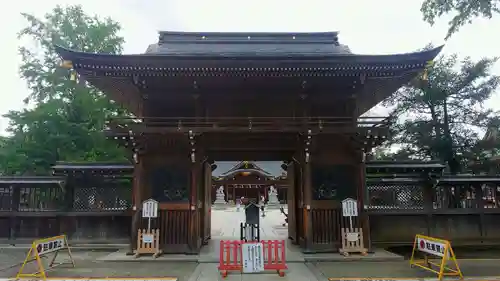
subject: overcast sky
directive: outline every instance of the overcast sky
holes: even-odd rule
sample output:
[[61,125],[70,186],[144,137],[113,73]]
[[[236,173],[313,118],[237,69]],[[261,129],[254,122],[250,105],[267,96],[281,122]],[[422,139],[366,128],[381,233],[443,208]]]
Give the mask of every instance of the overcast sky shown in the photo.
[[[340,31],[339,37],[341,44],[347,44],[353,52],[365,54],[386,54],[410,52],[423,47],[429,43],[442,44],[446,29],[446,18],[432,28],[422,21],[419,9],[422,0],[310,0],[306,1],[294,0],[257,0],[249,1],[227,0],[73,0],[50,0],[38,1],[30,0],[11,1],[0,10],[0,33],[2,42],[0,56],[2,62],[0,115],[11,109],[19,109],[23,107],[22,101],[28,94],[24,83],[19,77],[17,71],[19,63],[16,34],[25,24],[19,13],[26,12],[41,16],[58,4],[81,4],[86,12],[104,17],[108,16],[121,23],[123,28],[122,35],[126,38],[125,53],[143,53],[149,44],[157,41],[157,30],[184,31],[286,31],[293,32]],[[500,56],[500,42],[498,36],[500,29],[500,16],[492,20],[477,20],[472,24],[463,28],[460,32],[447,42],[443,54],[458,53],[461,57],[470,56],[474,58]],[[500,97],[497,93],[487,105],[500,110]],[[0,118],[0,135],[7,126],[7,119]],[[500,75],[500,63],[496,63],[495,73]],[[378,110],[379,115],[384,110]]]

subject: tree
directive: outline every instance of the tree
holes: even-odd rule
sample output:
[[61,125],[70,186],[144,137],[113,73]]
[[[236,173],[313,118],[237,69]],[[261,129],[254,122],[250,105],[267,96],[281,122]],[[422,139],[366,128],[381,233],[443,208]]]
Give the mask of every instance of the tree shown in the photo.
[[[402,151],[413,157],[424,159],[438,159],[449,162],[452,156],[449,154],[453,151],[453,157],[470,154],[471,149],[475,146],[478,140],[478,129],[483,129],[487,127],[492,117],[498,116],[492,110],[484,108],[484,102],[489,99],[500,83],[500,77],[491,74],[491,68],[497,59],[484,59],[474,62],[467,58],[459,63],[456,55],[439,58],[429,70],[427,79],[418,78],[402,88],[389,99],[384,101],[384,105],[393,107],[391,114],[399,120],[392,126],[393,138],[390,143],[399,145]],[[464,160],[463,156],[456,159]]]
[[475,18],[479,17],[492,18],[495,13],[500,13],[500,0],[425,0],[420,8],[425,21],[432,25],[434,24],[436,19],[450,13],[455,14],[448,24],[448,31],[445,39],[447,39],[456,32],[463,26],[468,23],[471,23]]
[[106,140],[102,132],[105,125],[105,120],[111,116],[122,115],[126,112],[113,104],[101,93],[83,81],[76,82],[69,79],[69,71],[60,67],[61,61],[54,49],[54,44],[77,50],[114,54],[121,53],[124,39],[118,35],[121,26],[110,19],[101,19],[86,15],[80,6],[62,7],[58,6],[41,19],[28,14],[23,14],[29,25],[20,31],[19,36],[25,44],[18,49],[22,58],[20,74],[27,84],[30,93],[24,102],[34,104],[34,108],[17,111],[11,111],[6,115],[10,120],[8,131],[12,134],[5,142],[0,155],[0,168],[7,174],[45,174],[50,167],[56,161],[113,161],[124,160],[127,155],[112,142]]
[[477,143],[472,149],[468,158],[470,159],[469,163],[472,171],[476,173],[483,173],[498,174],[498,170],[500,161],[500,116],[492,118],[490,121],[485,134],[483,138],[477,142]]

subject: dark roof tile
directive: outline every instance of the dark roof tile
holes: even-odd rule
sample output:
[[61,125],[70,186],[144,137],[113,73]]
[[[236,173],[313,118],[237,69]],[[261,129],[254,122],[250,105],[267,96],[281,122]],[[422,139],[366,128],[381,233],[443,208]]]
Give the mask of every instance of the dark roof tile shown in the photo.
[[148,46],[147,54],[171,55],[216,55],[220,56],[249,55],[318,55],[349,54],[350,52],[347,46],[339,45],[336,32],[313,33],[247,33],[235,32],[231,33],[225,32],[200,33],[180,32],[160,32],[159,43]]

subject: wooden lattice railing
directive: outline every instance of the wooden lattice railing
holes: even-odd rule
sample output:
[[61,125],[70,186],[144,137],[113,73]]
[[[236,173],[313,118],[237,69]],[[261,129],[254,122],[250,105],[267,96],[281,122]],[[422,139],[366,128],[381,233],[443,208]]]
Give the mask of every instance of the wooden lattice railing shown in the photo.
[[388,128],[391,119],[384,117],[361,117],[357,118],[347,117],[146,117],[144,118],[127,118],[113,119],[108,122],[108,128],[116,132],[122,132],[126,133],[130,131],[139,132],[152,132],[163,131],[161,132],[177,131],[186,132],[190,130],[197,132],[240,132],[244,131],[261,132],[304,132],[311,129],[313,133],[333,131],[340,133],[354,131],[376,129],[384,129]]

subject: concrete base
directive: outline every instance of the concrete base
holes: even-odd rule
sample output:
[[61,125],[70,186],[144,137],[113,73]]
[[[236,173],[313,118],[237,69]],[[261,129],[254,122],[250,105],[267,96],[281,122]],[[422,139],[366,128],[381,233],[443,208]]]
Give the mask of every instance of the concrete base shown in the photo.
[[[162,255],[156,259],[151,256],[146,255],[136,258],[126,255],[126,249],[119,250],[97,259],[98,261],[105,262],[156,262],[163,262],[167,261],[174,262],[186,261],[187,262],[210,263],[217,263],[219,260],[219,240],[214,241],[210,241],[208,245],[203,247],[199,255],[167,254]],[[367,256],[353,255],[346,257],[338,253],[306,254],[302,254],[297,246],[288,243],[286,251],[287,258],[287,262],[291,263],[298,262],[375,262],[398,261],[404,260],[404,257],[399,255],[394,254],[382,249],[377,249],[372,253],[368,254]]]
[[147,255],[143,255],[137,258],[133,256],[126,256],[126,250],[122,249],[102,257],[97,258],[96,261],[107,262],[155,262],[177,261],[190,262],[198,262],[199,256],[197,255],[172,254],[166,254],[162,255],[157,258],[153,258],[152,256]]
[[390,252],[383,249],[374,249],[372,252],[365,256],[360,255],[352,254],[347,257],[339,253],[329,253],[307,254],[303,254],[305,262],[361,262],[374,262],[397,261],[403,261],[405,256],[395,254]]

